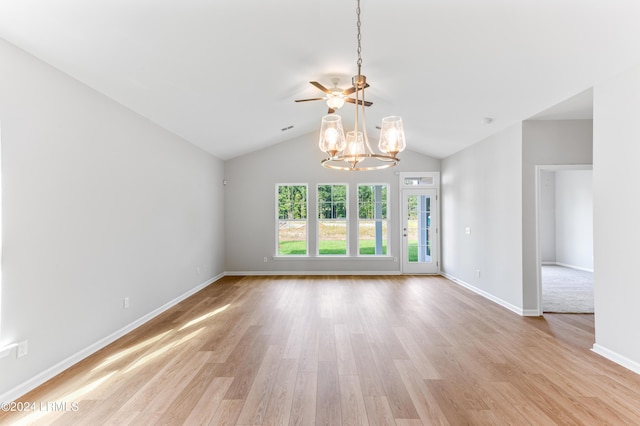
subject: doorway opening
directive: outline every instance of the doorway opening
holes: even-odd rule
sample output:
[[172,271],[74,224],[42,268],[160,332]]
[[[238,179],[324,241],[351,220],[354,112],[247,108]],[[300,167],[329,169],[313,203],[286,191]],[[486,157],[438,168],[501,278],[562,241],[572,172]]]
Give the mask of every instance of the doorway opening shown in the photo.
[[536,167],[537,205],[536,213],[537,235],[537,278],[539,314],[550,313],[594,313],[593,246],[593,218],[592,165],[548,165]]

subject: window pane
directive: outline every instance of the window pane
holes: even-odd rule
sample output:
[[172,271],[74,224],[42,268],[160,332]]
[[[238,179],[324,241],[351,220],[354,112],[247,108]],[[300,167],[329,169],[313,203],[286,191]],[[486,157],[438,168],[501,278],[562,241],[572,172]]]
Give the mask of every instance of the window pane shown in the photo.
[[307,245],[306,238],[307,234],[306,229],[306,221],[279,221],[278,234],[278,255],[307,255]]
[[277,249],[278,255],[307,255],[307,189],[306,185],[278,185],[278,224]]
[[360,220],[358,225],[359,227],[359,255],[387,255],[387,221],[364,220]]
[[346,204],[347,206],[346,193],[347,190],[346,185],[318,185],[318,219],[346,219]]
[[347,255],[347,225],[346,221],[319,221],[319,243],[318,253],[321,255]]
[[307,215],[307,201],[306,186],[302,185],[280,185],[278,189],[278,202],[279,210],[278,214],[279,219],[306,219]]
[[358,185],[358,191],[359,219],[387,219],[387,185]]

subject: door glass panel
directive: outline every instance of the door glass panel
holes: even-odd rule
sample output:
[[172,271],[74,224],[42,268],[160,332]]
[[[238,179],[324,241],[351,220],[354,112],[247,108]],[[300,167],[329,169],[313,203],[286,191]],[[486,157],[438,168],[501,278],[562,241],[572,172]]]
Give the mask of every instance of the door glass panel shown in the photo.
[[408,252],[407,260],[411,263],[431,263],[431,239],[430,235],[431,215],[431,197],[428,195],[409,195],[407,199],[407,227],[406,232],[407,236]]

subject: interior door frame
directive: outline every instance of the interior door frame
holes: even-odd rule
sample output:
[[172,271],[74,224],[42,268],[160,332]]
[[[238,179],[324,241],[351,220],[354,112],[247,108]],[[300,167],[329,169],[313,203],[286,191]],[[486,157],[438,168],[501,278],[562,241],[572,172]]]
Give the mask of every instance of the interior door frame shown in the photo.
[[[402,274],[425,274],[438,275],[441,273],[440,248],[440,204],[439,200],[440,196],[440,172],[398,172],[399,180],[399,193],[398,198],[400,215],[398,223],[398,228],[400,236],[400,269]],[[405,243],[403,235],[403,227],[404,219],[406,215],[404,201],[405,193],[423,190],[431,190],[435,192],[435,196],[432,202],[431,210],[435,216],[435,221],[434,234],[436,235],[431,237],[432,249],[435,253],[432,258],[436,266],[435,271],[431,272],[410,272],[405,270]]]
[[542,264],[541,229],[541,186],[542,188],[541,172],[546,171],[589,170],[593,170],[593,164],[556,164],[552,165],[535,165],[535,241],[536,247],[535,251],[536,257],[536,275],[537,297],[537,316],[543,316],[542,297]]

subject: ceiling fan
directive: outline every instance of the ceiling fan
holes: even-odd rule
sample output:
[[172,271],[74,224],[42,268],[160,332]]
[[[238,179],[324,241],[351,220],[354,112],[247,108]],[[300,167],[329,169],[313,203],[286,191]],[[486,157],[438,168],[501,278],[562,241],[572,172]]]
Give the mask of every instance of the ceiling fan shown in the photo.
[[[318,82],[312,81],[309,83],[311,84],[326,94],[326,96],[322,97],[306,99],[295,100],[295,102],[302,102],[320,100],[326,100],[329,108],[328,111],[329,114],[333,113],[338,109],[346,102],[355,104],[356,103],[356,99],[350,98],[348,96],[356,91],[355,87],[351,87],[347,89],[343,90],[338,87],[339,78],[332,78],[332,82],[334,86],[330,90]],[[359,99],[357,102],[360,105],[371,106],[373,102],[363,101]],[[368,82],[365,86],[365,88],[369,86]]]

